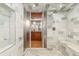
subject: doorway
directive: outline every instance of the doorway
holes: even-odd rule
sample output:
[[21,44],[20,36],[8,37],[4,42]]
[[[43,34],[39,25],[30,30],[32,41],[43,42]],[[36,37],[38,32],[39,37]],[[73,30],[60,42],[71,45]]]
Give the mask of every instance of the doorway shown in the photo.
[[37,12],[39,13],[35,12],[32,12],[31,15],[31,48],[42,48],[42,19],[43,21],[42,16],[42,12]]
[[[28,28],[24,27],[26,28],[24,31],[25,34],[23,35],[25,36],[24,41],[25,45],[24,43],[25,48],[44,48],[46,47],[44,37],[44,36],[43,32],[44,34],[43,27],[43,22],[44,18],[43,14],[44,16],[43,12],[32,12],[27,15],[29,15],[28,18],[29,19],[30,27],[28,31],[25,30]],[[45,47],[44,47],[44,46],[45,46]]]

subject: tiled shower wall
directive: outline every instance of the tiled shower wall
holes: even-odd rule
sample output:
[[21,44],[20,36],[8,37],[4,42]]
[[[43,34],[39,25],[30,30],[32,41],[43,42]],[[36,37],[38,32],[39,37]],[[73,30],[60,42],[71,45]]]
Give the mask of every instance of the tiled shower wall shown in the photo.
[[[79,4],[78,4],[68,12],[63,12],[53,13],[52,11],[48,11],[47,16],[48,14],[47,19],[47,47],[50,48],[55,48],[61,51],[63,54],[68,55],[77,55],[75,54],[79,55],[79,51],[77,51],[77,48],[79,48],[78,46],[79,42],[79,6],[78,8]],[[71,48],[72,43],[74,46],[72,46]],[[70,43],[71,43],[71,44],[67,44]],[[72,52],[69,52],[70,51]]]
[[79,7],[79,3],[76,7],[75,5],[75,8],[70,12],[69,13],[67,16],[68,18],[69,26],[68,24],[69,32],[70,36],[73,36],[68,38],[72,39],[70,40],[74,39],[75,40],[79,40],[79,9],[78,5]]

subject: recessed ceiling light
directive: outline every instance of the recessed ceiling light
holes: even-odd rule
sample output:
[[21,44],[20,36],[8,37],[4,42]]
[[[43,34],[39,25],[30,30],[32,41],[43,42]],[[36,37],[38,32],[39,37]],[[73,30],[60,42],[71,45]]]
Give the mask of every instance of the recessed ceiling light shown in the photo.
[[34,6],[32,7],[37,7],[39,5],[36,3],[32,5]]
[[33,7],[36,7],[35,3],[34,5],[33,3]]
[[61,9],[63,5],[61,4],[59,6]]

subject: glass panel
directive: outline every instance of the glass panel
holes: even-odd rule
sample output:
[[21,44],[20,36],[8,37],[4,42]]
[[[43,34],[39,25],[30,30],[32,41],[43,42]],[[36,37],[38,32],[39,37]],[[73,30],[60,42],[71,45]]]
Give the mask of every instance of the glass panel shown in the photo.
[[16,24],[15,19],[15,13],[11,13],[14,11],[10,9],[10,8],[3,4],[0,4],[0,49],[2,49],[8,46],[9,45],[16,43],[15,42],[15,22]]

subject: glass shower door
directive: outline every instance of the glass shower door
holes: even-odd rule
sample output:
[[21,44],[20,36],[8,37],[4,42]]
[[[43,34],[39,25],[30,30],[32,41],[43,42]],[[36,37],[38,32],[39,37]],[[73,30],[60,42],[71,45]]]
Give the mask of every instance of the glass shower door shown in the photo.
[[0,52],[1,52],[5,49],[11,45],[13,45],[15,42],[15,14],[12,9],[8,7],[8,6],[4,4],[0,4]]

